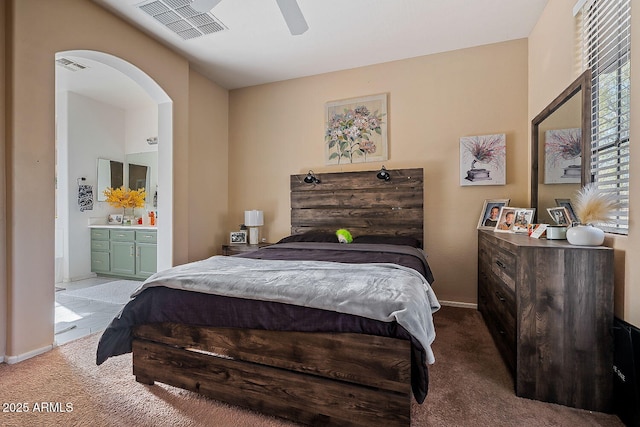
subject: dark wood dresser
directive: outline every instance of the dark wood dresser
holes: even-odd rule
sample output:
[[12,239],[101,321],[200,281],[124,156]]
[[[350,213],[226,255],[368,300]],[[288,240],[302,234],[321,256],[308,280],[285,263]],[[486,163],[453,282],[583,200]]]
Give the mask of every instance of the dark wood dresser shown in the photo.
[[478,230],[478,307],[500,352],[513,375],[517,396],[580,408],[606,412],[612,410],[613,366],[613,299],[614,277],[613,252],[612,248],[572,246],[565,241],[528,238],[529,236]]

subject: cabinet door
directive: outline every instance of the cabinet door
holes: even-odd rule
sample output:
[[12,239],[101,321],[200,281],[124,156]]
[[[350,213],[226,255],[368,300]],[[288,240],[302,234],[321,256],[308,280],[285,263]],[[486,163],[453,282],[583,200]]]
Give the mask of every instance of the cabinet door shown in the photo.
[[127,242],[111,241],[111,260],[110,258],[111,274],[119,274],[134,275],[135,273],[136,260],[134,254],[134,248],[135,246],[133,242]]
[[141,278],[146,278],[156,272],[157,268],[157,245],[150,243],[136,243],[136,275]]

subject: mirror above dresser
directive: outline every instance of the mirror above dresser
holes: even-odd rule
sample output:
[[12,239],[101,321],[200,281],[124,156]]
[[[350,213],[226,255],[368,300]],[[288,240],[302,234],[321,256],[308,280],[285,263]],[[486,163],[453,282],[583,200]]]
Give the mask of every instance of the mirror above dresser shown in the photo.
[[582,186],[591,181],[589,165],[590,141],[591,134],[590,127],[591,80],[590,72],[586,71],[571,84],[542,111],[532,121],[531,184],[531,207],[536,208],[536,222],[554,223],[546,209],[558,206],[558,201],[570,200]]

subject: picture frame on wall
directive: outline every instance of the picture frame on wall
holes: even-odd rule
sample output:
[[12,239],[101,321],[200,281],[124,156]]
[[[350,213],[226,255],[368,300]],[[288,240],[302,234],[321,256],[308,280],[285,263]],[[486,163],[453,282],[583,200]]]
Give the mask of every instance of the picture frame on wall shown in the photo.
[[332,165],[371,162],[376,162],[388,160],[388,144],[387,127],[388,123],[387,110],[387,93],[373,95],[328,102],[325,105],[325,165]]
[[462,137],[460,139],[460,186],[499,185],[506,185],[506,134],[493,134],[491,135],[485,135]]
[[234,245],[247,244],[247,231],[245,230],[242,230],[238,231],[234,231],[230,233],[230,244]]
[[499,217],[501,208],[509,205],[510,199],[485,199],[478,222],[477,229],[494,229],[497,224]]

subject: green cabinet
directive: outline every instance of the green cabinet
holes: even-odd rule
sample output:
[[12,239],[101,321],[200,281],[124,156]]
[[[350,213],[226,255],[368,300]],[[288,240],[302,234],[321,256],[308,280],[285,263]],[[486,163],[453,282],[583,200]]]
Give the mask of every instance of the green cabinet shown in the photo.
[[157,271],[157,232],[153,230],[138,230],[123,228],[91,228],[91,263],[92,271],[98,274],[145,279]]
[[99,274],[102,273],[108,273],[110,270],[110,254],[109,229],[91,229],[91,271]]

